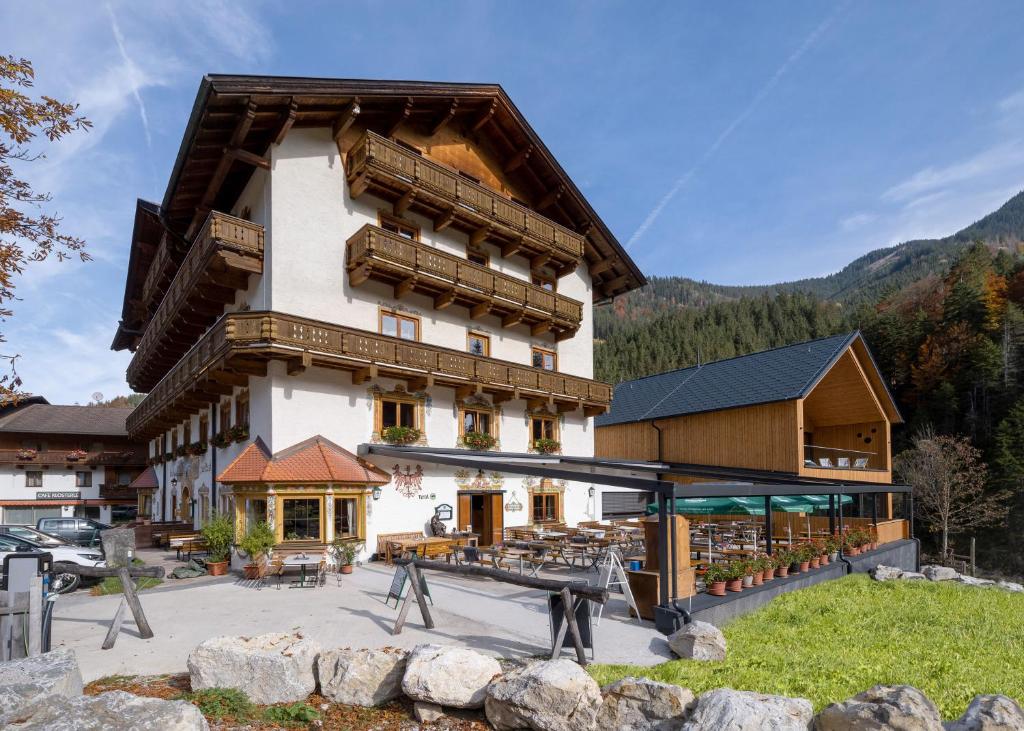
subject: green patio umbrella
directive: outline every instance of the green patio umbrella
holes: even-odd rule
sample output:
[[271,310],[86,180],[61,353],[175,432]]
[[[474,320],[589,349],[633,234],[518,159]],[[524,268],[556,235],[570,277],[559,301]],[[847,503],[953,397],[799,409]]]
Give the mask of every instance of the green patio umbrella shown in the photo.
[[[736,496],[735,497],[693,498],[676,498],[675,502],[676,512],[680,514],[701,515],[764,515],[764,499],[760,497]],[[772,511],[789,512],[808,512],[814,508],[810,503],[803,500],[803,496],[772,496]],[[650,503],[646,509],[647,514],[657,514],[657,503]]]
[[[802,495],[796,497],[800,500],[809,504],[814,509],[829,509],[829,495]],[[852,496],[848,495],[841,495],[841,504],[845,505],[853,502]],[[840,501],[836,501],[837,508],[840,504]]]

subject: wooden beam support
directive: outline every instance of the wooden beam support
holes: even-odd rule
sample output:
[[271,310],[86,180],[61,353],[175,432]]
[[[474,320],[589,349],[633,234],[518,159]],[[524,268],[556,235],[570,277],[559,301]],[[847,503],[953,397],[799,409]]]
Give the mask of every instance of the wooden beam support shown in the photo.
[[568,413],[576,410],[580,407],[578,403],[573,402],[569,402],[559,401],[556,405],[557,414]]
[[270,170],[270,162],[264,158],[260,156],[240,148],[230,149],[226,148],[224,153],[230,155],[241,162],[246,163],[265,170]]
[[291,376],[294,375],[299,375],[305,372],[308,368],[312,366],[312,355],[308,352],[303,352],[299,358],[287,361],[287,374]]
[[278,131],[275,136],[274,141],[274,145],[280,145],[294,124],[297,117],[298,105],[295,101],[291,101],[289,105],[289,110],[284,116]]
[[359,286],[369,279],[372,270],[368,264],[364,264],[352,269],[349,273],[349,277],[350,285],[354,287]]
[[247,375],[225,370],[210,370],[208,373],[210,379],[230,386],[245,387],[248,385],[249,379]]
[[470,235],[469,242],[471,246],[478,246],[485,241],[490,236],[492,229],[490,226],[483,226],[473,231]]
[[430,128],[430,136],[438,134],[455,116],[459,103],[459,99],[452,99],[451,103],[446,112],[443,112],[433,123]]
[[524,315],[524,310],[516,310],[502,318],[502,326],[506,328],[514,326],[522,322]]
[[490,122],[497,110],[498,104],[498,100],[494,99],[488,107],[479,114],[473,122],[470,128],[470,132],[476,132],[489,122]]
[[554,325],[550,320],[545,320],[540,322],[536,323],[531,326],[531,335],[536,337],[550,331]]
[[458,386],[455,391],[456,400],[464,400],[470,396],[482,394],[483,388],[481,384],[465,384],[467,385]]
[[503,244],[501,248],[501,253],[503,258],[508,258],[518,253],[522,248],[524,242],[522,236],[512,241]]
[[594,417],[604,413],[607,411],[607,407],[603,406],[595,405],[586,405],[583,410],[585,417]]
[[435,309],[442,310],[448,307],[455,301],[456,295],[455,290],[450,290],[440,294],[434,298],[434,302],[433,305]]
[[371,364],[364,368],[358,369],[352,372],[352,383],[355,385],[360,385],[368,380],[371,380],[377,378],[378,370],[376,364]]
[[492,401],[495,405],[500,404],[518,397],[517,391],[513,390],[514,391],[494,391],[491,395]]
[[613,258],[606,258],[594,263],[589,266],[589,273],[591,278],[611,269],[615,266],[617,260]]
[[516,153],[503,168],[505,173],[513,172],[524,164],[529,158],[533,150],[533,144],[528,144]]
[[229,140],[228,147],[237,148],[242,145],[255,119],[257,110],[257,106],[254,102],[249,101],[245,112],[236,125]]
[[533,397],[527,399],[527,405],[528,409],[532,410],[541,408],[547,405],[548,401],[546,398],[540,397]]
[[426,390],[426,389],[434,386],[434,378],[433,374],[428,374],[421,376],[411,377],[406,380],[408,390],[413,393]]
[[417,279],[414,275],[403,280],[394,286],[394,299],[402,299],[405,295],[414,291],[416,286]]
[[338,117],[332,126],[332,137],[336,144],[340,146],[341,139],[345,133],[355,121],[361,111],[360,102],[359,98],[355,97],[346,107]]
[[491,304],[489,301],[485,301],[473,306],[470,310],[470,318],[473,320],[478,320],[489,314],[491,310]]
[[628,282],[629,277],[626,275],[622,275],[602,284],[602,291],[605,296],[611,296],[620,288]]
[[551,252],[544,252],[546,253],[539,254],[531,258],[531,269],[537,270],[544,266],[551,260],[552,256]]
[[556,203],[563,194],[565,190],[565,185],[559,184],[545,195],[539,202],[536,207],[537,210],[543,210],[550,207]]
[[414,103],[414,99],[411,97],[407,97],[405,104],[389,127],[385,137],[392,137],[401,125],[407,120],[411,113]]
[[416,196],[416,189],[410,189],[403,194],[393,205],[393,211],[395,215],[400,216],[410,207]]
[[450,209],[443,211],[439,216],[434,219],[434,230],[438,232],[442,231],[449,226],[454,221],[455,213],[455,208],[450,208]]

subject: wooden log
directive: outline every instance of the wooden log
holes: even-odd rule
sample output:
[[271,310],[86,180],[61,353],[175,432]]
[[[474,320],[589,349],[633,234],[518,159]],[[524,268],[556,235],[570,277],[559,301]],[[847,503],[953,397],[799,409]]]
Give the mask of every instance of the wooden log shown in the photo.
[[127,568],[121,568],[118,571],[124,594],[125,599],[132,612],[137,626],[143,639],[148,639],[153,638],[154,634],[144,614],[136,592],[135,584],[131,577]]
[[111,649],[114,645],[124,619],[124,615],[127,605],[124,597],[122,597],[117,610],[109,628],[106,636],[101,646],[103,650]]
[[[71,573],[92,578],[101,578],[119,575],[119,569],[111,567],[101,567],[85,566],[73,563],[56,561],[53,565],[53,573]],[[145,566],[143,567],[131,567],[126,569],[131,577],[164,578],[166,572],[162,566]]]
[[421,576],[414,563],[407,566],[411,592],[414,594],[419,605],[424,624],[427,629],[434,629],[434,624],[426,601],[426,597],[423,594],[421,583]]
[[454,565],[439,561],[414,559],[394,559],[396,565],[413,565],[419,569],[426,569],[468,576],[474,576],[496,580],[501,582],[560,594],[563,589],[568,589],[571,594],[585,598],[600,604],[607,603],[609,595],[607,588],[577,584],[556,580],[544,579],[513,574],[503,570],[472,565]]
[[571,633],[576,651],[578,663],[582,666],[587,665],[585,650],[575,616],[574,605],[574,600],[568,587],[564,587],[560,593],[562,600],[564,613],[569,632]]

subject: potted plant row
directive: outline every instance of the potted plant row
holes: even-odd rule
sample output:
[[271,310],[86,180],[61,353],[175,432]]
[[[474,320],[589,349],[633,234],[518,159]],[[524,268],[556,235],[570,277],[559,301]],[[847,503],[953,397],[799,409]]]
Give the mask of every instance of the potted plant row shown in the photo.
[[87,457],[87,453],[85,450],[79,449],[75,449],[68,452],[66,456],[67,461],[78,461]]
[[561,443],[557,440],[547,438],[535,439],[532,444],[534,451],[544,454],[552,454],[558,452],[561,448]]
[[200,456],[204,454],[207,450],[206,444],[201,441],[196,441],[189,445],[188,449],[188,453],[193,456]]
[[34,460],[38,453],[35,449],[26,449],[19,449],[17,453],[17,458],[20,460]]
[[380,436],[383,441],[389,444],[401,446],[412,444],[418,441],[422,435],[421,431],[413,427],[401,426],[388,426],[381,430]]
[[496,443],[496,439],[491,435],[486,433],[474,431],[468,431],[463,435],[462,440],[464,445],[469,448],[476,451],[484,451],[492,449]]
[[248,424],[237,424],[227,429],[227,435],[234,443],[243,442],[249,438],[249,428]]
[[231,438],[223,431],[221,431],[213,435],[210,439],[210,443],[216,448],[222,449],[228,447],[232,442]]

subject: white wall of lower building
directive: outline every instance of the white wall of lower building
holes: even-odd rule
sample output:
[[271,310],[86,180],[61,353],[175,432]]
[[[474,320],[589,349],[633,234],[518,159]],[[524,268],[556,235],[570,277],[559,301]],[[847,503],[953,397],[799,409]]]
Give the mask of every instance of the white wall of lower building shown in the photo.
[[[88,467],[77,469],[49,466],[45,470],[26,462],[26,470],[10,465],[0,466],[0,501],[17,500],[33,500],[41,504],[63,500],[67,501],[60,509],[60,514],[65,517],[74,517],[76,508],[74,500],[94,500],[99,498],[99,487],[105,477],[103,468],[92,470]],[[42,487],[27,487],[26,482],[26,471],[38,470],[42,472]],[[76,474],[80,471],[90,472],[92,476],[91,485],[84,487],[76,487]],[[20,523],[28,522],[15,518],[14,512],[0,505],[0,523],[6,523],[10,519]],[[111,506],[99,506],[99,521],[104,522],[111,522]],[[51,493],[59,493],[69,497],[53,497]]]

